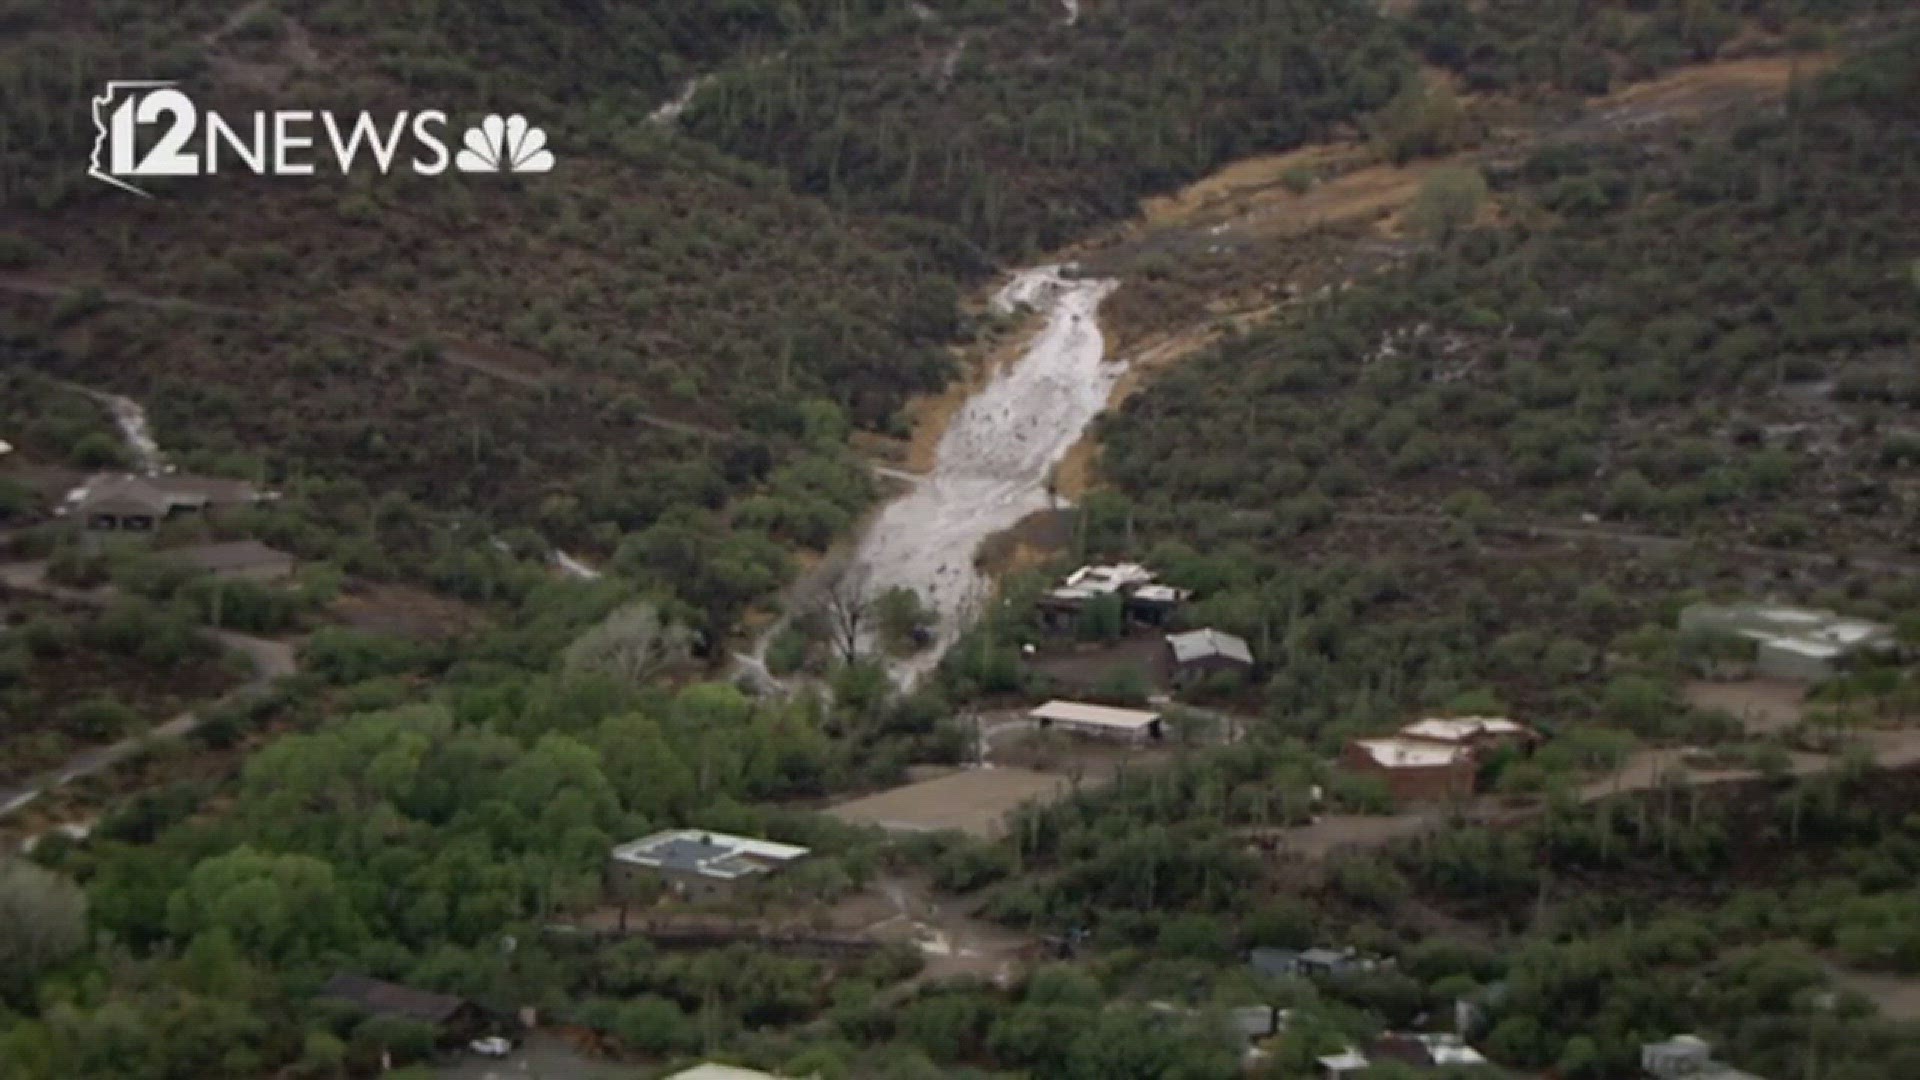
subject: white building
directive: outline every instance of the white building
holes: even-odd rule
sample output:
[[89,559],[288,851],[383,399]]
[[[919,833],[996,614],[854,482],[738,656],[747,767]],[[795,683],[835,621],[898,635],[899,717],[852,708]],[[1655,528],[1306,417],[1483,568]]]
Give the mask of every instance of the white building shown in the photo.
[[1161,739],[1164,733],[1162,716],[1157,712],[1110,707],[1084,703],[1054,700],[1030,710],[1028,715],[1041,729],[1056,728],[1092,736],[1138,742]]
[[702,894],[723,890],[743,880],[761,876],[809,854],[809,848],[696,829],[665,831],[616,846],[611,853],[611,879],[616,891],[626,892],[647,879],[663,880],[678,894]]
[[1892,650],[1896,644],[1891,626],[1822,610],[1767,603],[1714,604],[1701,602],[1682,610],[1679,622],[1682,631],[1710,631],[1737,636],[1756,643],[1755,669],[1765,677],[1803,681],[1816,681],[1831,677],[1848,657],[1864,652]]

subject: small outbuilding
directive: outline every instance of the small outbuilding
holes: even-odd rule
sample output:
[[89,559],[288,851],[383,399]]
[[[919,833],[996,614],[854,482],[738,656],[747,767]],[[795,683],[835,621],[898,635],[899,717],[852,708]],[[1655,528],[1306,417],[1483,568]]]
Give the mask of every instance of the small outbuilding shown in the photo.
[[1028,715],[1041,729],[1061,729],[1095,737],[1141,742],[1164,738],[1163,720],[1158,712],[1111,707],[1077,702],[1054,700],[1030,710]]
[[1250,648],[1245,640],[1236,635],[1211,628],[1195,630],[1167,635],[1169,673],[1174,684],[1182,686],[1191,684],[1221,672],[1243,674],[1251,669],[1254,662]]

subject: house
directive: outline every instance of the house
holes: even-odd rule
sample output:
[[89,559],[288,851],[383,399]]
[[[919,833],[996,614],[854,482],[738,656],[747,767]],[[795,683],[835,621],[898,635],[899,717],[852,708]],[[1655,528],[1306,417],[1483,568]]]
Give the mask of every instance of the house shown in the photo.
[[1056,728],[1094,737],[1110,738],[1139,743],[1164,738],[1163,720],[1158,712],[1109,707],[1084,703],[1053,700],[1031,710],[1027,715],[1042,729]]
[[1070,629],[1088,603],[1107,596],[1118,596],[1126,616],[1151,625],[1162,625],[1170,614],[1191,595],[1190,591],[1155,583],[1155,573],[1138,563],[1083,566],[1066,577],[1062,583],[1041,596],[1037,604],[1042,620],[1049,628],[1059,630]]
[[1335,977],[1371,971],[1390,966],[1392,961],[1362,955],[1355,949],[1312,948],[1305,950],[1269,948],[1256,948],[1249,953],[1249,965],[1262,975],[1275,978],[1290,977]]
[[1247,642],[1238,636],[1210,628],[1167,635],[1169,669],[1174,685],[1189,685],[1220,672],[1246,673],[1253,665],[1253,658]]
[[1140,623],[1156,627],[1165,625],[1175,611],[1192,596],[1191,591],[1163,584],[1151,583],[1136,587],[1125,597],[1124,608],[1127,615]]
[[199,510],[199,504],[172,500],[167,494],[140,478],[127,477],[98,480],[77,491],[72,508],[86,529],[102,531],[149,532],[177,514]]
[[345,1003],[371,1016],[405,1019],[433,1026],[443,1041],[462,1041],[485,1022],[484,1010],[474,1003],[461,998],[417,989],[360,975],[338,974],[326,981],[316,996],[319,1000]]
[[1398,1061],[1422,1070],[1482,1067],[1490,1064],[1487,1058],[1455,1034],[1417,1034],[1387,1033],[1378,1038],[1370,1049],[1370,1058],[1375,1061]]
[[643,892],[650,883],[662,882],[678,896],[703,896],[730,891],[741,882],[754,880],[809,854],[808,848],[695,829],[666,831],[616,846],[610,854],[609,885],[619,895],[628,896]]
[[74,515],[87,529],[99,531],[151,531],[164,521],[210,509],[254,503],[264,498],[257,488],[244,481],[186,475],[133,476],[129,475],[99,475],[69,494],[61,513]]
[[1381,777],[1397,801],[1440,801],[1469,797],[1474,793],[1477,772],[1476,755],[1471,748],[1398,737],[1354,740],[1348,743],[1342,755],[1342,766],[1352,771]]
[[1830,611],[1767,603],[1697,603],[1682,610],[1678,624],[1683,632],[1711,632],[1747,639],[1755,644],[1754,672],[1764,677],[1800,681],[1819,681],[1833,676],[1850,658],[1864,653],[1892,651],[1895,647],[1894,631],[1887,625],[1841,615]]
[[292,575],[296,561],[294,556],[253,540],[243,540],[195,545],[166,551],[162,554],[167,560],[222,580],[244,580],[267,584],[282,581]]
[[1657,1080],[1761,1080],[1753,1075],[1716,1061],[1712,1056],[1710,1043],[1692,1034],[1681,1034],[1660,1042],[1643,1044],[1641,1051],[1641,1065],[1644,1072]]
[[712,1063],[706,1063],[668,1076],[665,1080],[782,1080],[774,1074],[735,1066]]
[[1509,746],[1524,747],[1536,741],[1539,737],[1527,726],[1507,718],[1475,717],[1443,719],[1428,718],[1403,726],[1397,734],[1404,739],[1434,743],[1439,745],[1465,747],[1480,755]]

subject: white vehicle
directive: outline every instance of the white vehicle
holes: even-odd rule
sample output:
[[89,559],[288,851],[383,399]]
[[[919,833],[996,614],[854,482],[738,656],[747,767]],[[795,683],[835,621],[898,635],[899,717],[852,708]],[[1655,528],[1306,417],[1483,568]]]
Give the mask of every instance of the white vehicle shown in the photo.
[[506,1057],[512,1050],[512,1044],[508,1039],[498,1036],[491,1036],[473,1040],[470,1044],[470,1048],[474,1053],[489,1057]]

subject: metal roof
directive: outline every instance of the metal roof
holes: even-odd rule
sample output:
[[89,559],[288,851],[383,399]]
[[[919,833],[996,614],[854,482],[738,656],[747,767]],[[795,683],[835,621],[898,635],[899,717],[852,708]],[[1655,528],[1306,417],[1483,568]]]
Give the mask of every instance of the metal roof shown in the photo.
[[1528,733],[1529,728],[1511,719],[1484,717],[1462,717],[1458,718],[1427,718],[1401,728],[1400,734],[1409,737],[1444,742],[1464,742],[1483,735],[1516,735]]
[[1033,720],[1083,725],[1132,731],[1144,730],[1162,717],[1156,712],[1109,707],[1084,703],[1054,700],[1032,709],[1028,714]]
[[1427,768],[1448,766],[1472,759],[1472,753],[1468,748],[1400,738],[1354,740],[1354,744],[1380,765],[1391,768]]
[[1177,662],[1185,663],[1212,657],[1220,657],[1249,665],[1253,663],[1251,651],[1245,640],[1235,635],[1211,628],[1166,635]]

